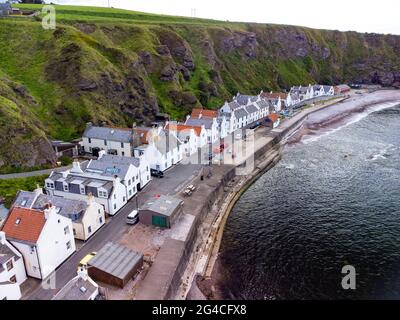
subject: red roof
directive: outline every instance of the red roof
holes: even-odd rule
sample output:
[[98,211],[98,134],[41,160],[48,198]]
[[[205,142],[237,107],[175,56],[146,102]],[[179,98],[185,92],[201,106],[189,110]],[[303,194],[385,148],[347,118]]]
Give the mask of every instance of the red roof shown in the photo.
[[178,132],[186,130],[189,131],[187,130],[193,129],[195,132],[197,136],[199,136],[201,135],[201,131],[202,127],[200,126],[193,126],[182,124],[169,124],[165,127],[168,129],[170,129],[170,127],[173,131],[175,128]]
[[278,119],[279,118],[277,114],[275,113],[271,113],[273,114],[268,115],[268,117],[271,121],[276,122]]
[[138,134],[140,138],[140,142],[143,144],[148,144],[148,135],[149,131],[147,130],[142,129],[138,128],[136,128],[134,129],[137,134]]
[[278,99],[279,97],[283,100],[285,100],[287,99],[287,95],[288,94],[279,92],[273,93],[272,92],[270,93],[264,92],[260,95],[264,98],[271,99]]
[[200,114],[201,115],[204,117],[209,117],[213,118],[218,116],[218,111],[214,110],[209,110],[197,108],[193,109],[192,110],[191,116],[194,118],[199,118]]
[[7,238],[35,243],[36,243],[39,237],[46,222],[43,211],[34,210],[25,208],[14,207],[11,211],[2,229],[6,234]]

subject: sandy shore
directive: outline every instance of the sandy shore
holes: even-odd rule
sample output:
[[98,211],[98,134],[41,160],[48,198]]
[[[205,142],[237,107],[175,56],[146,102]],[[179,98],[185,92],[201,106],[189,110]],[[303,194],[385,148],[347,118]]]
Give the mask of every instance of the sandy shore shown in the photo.
[[[341,126],[353,116],[370,111],[373,112],[378,105],[387,104],[385,107],[393,106],[400,102],[400,90],[383,90],[370,93],[364,93],[359,95],[352,93],[349,98],[344,101],[332,105],[311,113],[304,121],[302,125],[296,133],[291,136],[287,143],[290,144],[299,142],[302,138],[306,136],[319,134],[325,130],[330,130]],[[188,299],[207,299],[211,300],[230,299],[234,299],[224,286],[226,276],[228,276],[221,262],[220,258],[217,257],[214,264],[210,275],[206,277],[202,276],[197,276],[193,285],[192,296],[188,295]],[[301,113],[306,111],[304,109]]]

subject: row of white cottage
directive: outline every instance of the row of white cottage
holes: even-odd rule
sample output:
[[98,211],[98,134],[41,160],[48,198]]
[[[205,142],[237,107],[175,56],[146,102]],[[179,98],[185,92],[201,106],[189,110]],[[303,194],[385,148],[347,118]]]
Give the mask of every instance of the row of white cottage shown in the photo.
[[334,94],[333,87],[325,86],[310,86],[308,87],[293,87],[289,94],[260,93],[256,96],[236,95],[231,102],[226,102],[218,111],[199,109],[194,109],[184,123],[170,122],[151,128],[135,126],[131,129],[100,127],[89,124],[83,135],[81,146],[84,151],[98,155],[97,160],[90,160],[82,163],[74,162],[72,169],[61,172],[52,172],[45,182],[46,195],[40,188],[32,192],[19,191],[0,233],[0,299],[18,299],[21,295],[19,286],[29,276],[40,279],[44,279],[68,258],[76,249],[74,238],[87,241],[105,222],[105,214],[114,215],[134,196],[151,181],[150,169],[164,171],[181,161],[184,156],[191,156],[207,145],[215,143],[238,130],[269,116],[276,115],[285,107],[319,96]]

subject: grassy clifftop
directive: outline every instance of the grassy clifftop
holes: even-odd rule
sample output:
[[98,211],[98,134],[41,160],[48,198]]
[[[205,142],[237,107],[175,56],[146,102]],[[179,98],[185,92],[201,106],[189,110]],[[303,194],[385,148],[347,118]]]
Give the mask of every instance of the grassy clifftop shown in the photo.
[[[182,119],[193,107],[202,105],[214,109],[237,92],[257,93],[261,90],[275,90],[287,88],[294,84],[319,82],[336,83],[351,81],[397,85],[400,81],[400,37],[349,32],[327,31],[288,26],[223,22],[212,20],[156,15],[117,9],[64,6],[57,6],[57,30],[42,30],[40,22],[33,18],[9,18],[0,20],[0,87],[2,99],[0,103],[6,130],[15,133],[16,138],[30,141],[29,135],[46,140],[45,136],[67,140],[80,136],[87,121],[129,125],[134,121],[141,123],[150,122],[158,112],[166,112],[176,119]],[[0,154],[3,165],[26,165],[26,161],[16,155],[6,158]],[[25,9],[41,9],[34,5],[18,5]],[[29,165],[38,164],[42,151]],[[29,133],[19,134],[22,127],[29,128]],[[47,149],[46,161],[52,161]],[[0,139],[7,140],[7,135],[2,135]]]

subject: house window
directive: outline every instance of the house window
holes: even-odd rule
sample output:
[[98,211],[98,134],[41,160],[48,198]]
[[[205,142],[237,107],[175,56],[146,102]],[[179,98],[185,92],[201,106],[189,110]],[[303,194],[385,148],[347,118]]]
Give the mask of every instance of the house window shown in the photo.
[[107,146],[107,140],[104,140],[104,145]]
[[84,186],[80,186],[80,192],[81,194],[85,194],[85,187]]
[[101,216],[99,219],[99,223],[102,224],[103,222],[103,220]]
[[123,150],[122,152],[122,156],[126,155],[125,154]]
[[126,202],[126,197],[124,195],[123,200],[123,202]]
[[101,210],[99,208],[98,210],[98,214],[101,214]]
[[17,282],[16,275],[13,276],[9,279],[11,283],[16,283]]
[[90,234],[92,231],[92,229],[90,225],[88,228],[88,233]]
[[131,184],[131,179],[129,179],[128,182],[128,186],[132,185]]
[[7,269],[7,271],[10,271],[13,267],[13,261],[11,260],[9,260],[6,265]]
[[91,143],[91,138],[88,138],[88,142]]
[[133,189],[129,190],[129,196],[133,195],[132,194],[132,190]]
[[69,228],[69,226],[66,226],[64,229],[64,234],[66,235],[70,233]]
[[116,194],[114,194],[114,199],[116,199]]
[[54,189],[54,183],[48,183],[46,184],[48,188]]
[[76,229],[74,227],[73,231],[73,235],[76,236]]
[[20,217],[19,219],[18,217],[15,222],[16,225],[19,225],[21,221]]
[[121,142],[121,148],[124,148],[124,143]]
[[35,250],[34,246],[30,246],[30,252],[32,255],[35,251]]
[[71,241],[69,241],[66,243],[66,247],[68,251],[71,247]]
[[116,209],[116,204],[114,204],[114,209]]
[[99,197],[107,198],[107,192],[105,191],[98,190],[100,191],[98,191]]
[[65,184],[64,187],[64,191],[66,191],[67,193],[68,189],[68,185]]

